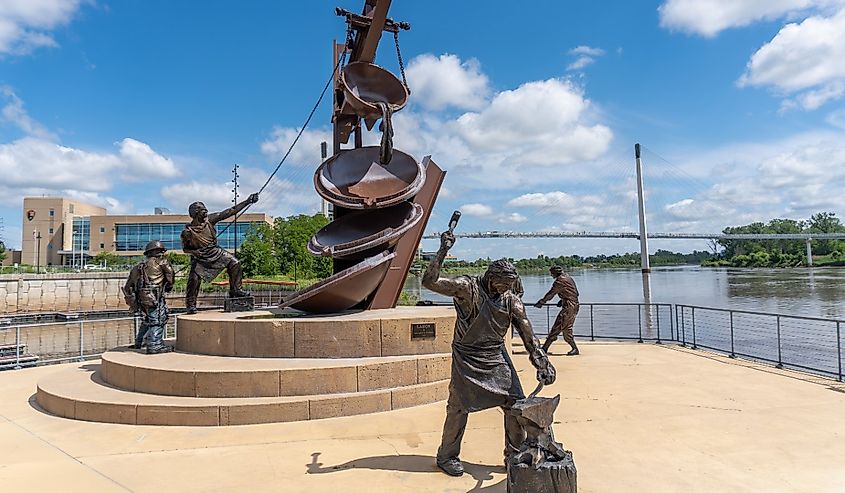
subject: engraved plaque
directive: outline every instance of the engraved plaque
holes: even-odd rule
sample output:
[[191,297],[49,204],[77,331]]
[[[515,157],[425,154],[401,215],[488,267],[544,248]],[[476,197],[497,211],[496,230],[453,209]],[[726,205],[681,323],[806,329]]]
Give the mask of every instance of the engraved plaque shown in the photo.
[[424,339],[435,338],[436,334],[435,328],[436,324],[432,322],[430,323],[411,323],[411,339]]

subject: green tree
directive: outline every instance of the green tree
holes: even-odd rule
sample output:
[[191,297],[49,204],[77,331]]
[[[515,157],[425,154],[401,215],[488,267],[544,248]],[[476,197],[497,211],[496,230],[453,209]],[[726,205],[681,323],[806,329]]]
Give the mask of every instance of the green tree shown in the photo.
[[[821,212],[811,216],[808,222],[808,226],[807,231],[813,233],[840,233],[845,232],[845,227],[833,212]],[[814,254],[823,255],[827,255],[833,252],[842,250],[842,242],[838,240],[814,240],[812,245]]]
[[91,259],[90,263],[98,265],[102,265],[111,266],[116,265],[122,263],[121,257],[114,253],[109,251],[101,251]]
[[248,232],[244,242],[237,254],[238,259],[243,267],[244,273],[248,276],[254,276],[258,275],[269,276],[279,274],[279,263],[275,254],[274,233],[273,227],[266,224],[262,224],[257,227],[251,228]]
[[298,276],[303,278],[314,277],[323,278],[331,275],[332,269],[331,259],[327,257],[316,257],[309,252],[306,247],[312,236],[320,229],[328,223],[328,219],[320,213],[309,216],[302,214],[285,218],[276,218],[273,228],[273,233],[274,252],[281,272],[293,276],[295,269]]
[[1,262],[5,260],[7,255],[6,253],[6,249],[5,245],[3,241],[0,241],[0,262]]

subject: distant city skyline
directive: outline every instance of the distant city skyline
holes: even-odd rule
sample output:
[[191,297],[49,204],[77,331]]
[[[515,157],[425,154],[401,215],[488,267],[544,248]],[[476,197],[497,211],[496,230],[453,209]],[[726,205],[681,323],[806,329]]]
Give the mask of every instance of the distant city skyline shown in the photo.
[[[395,116],[396,147],[420,159],[428,153],[449,174],[426,231],[444,229],[452,209],[464,211],[459,228],[468,231],[636,231],[633,144],[643,143],[650,230],[715,232],[725,227],[778,217],[805,219],[817,211],[845,212],[838,200],[845,189],[845,0],[784,0],[776,2],[709,0],[616,1],[578,4],[541,0],[514,9],[512,2],[393,1],[390,16],[413,25],[399,36],[412,94],[409,106]],[[108,208],[110,213],[150,213],[158,206],[182,214],[191,201],[202,199],[215,209],[231,204],[231,166],[240,164],[242,195],[259,188],[287,148],[329,76],[331,41],[344,38],[345,23],[332,12],[336,5],[359,12],[361,0],[288,4],[267,1],[242,3],[122,2],[69,0],[11,1],[0,7],[0,67],[0,207],[7,247],[20,248],[23,196],[62,195]],[[274,216],[321,211],[310,179],[320,159],[320,141],[330,141],[330,102],[327,97],[293,154],[256,207]],[[636,240],[592,240],[460,240],[452,253],[461,258],[637,252]],[[383,37],[376,62],[399,73],[391,35]],[[683,251],[707,248],[704,241],[651,241],[650,248]],[[424,240],[425,250],[435,248],[435,240]]]

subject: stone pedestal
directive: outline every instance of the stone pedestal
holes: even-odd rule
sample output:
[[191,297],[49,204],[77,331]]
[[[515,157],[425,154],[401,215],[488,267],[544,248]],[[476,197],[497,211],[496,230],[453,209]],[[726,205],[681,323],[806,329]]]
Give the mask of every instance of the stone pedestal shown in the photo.
[[445,400],[447,396],[451,365],[451,338],[456,315],[452,307],[402,307],[393,309],[353,312],[327,316],[314,316],[258,311],[245,314],[210,311],[178,316],[177,352],[152,356],[125,349],[111,350],[102,355],[102,362],[50,374],[38,381],[37,400],[39,406],[51,414],[78,420],[139,425],[220,426],[310,420],[388,411]]
[[563,460],[554,462],[548,461],[541,464],[536,469],[530,465],[509,463],[507,477],[507,493],[577,493],[577,474],[571,451],[567,451]]

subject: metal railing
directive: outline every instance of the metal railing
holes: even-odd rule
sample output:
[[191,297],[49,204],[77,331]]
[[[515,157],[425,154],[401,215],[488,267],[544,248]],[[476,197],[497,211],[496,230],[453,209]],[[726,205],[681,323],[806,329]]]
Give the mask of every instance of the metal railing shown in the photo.
[[[573,328],[574,335],[592,340],[601,339],[634,340],[638,342],[653,341],[658,343],[674,340],[675,330],[672,305],[665,303],[636,303],[587,302],[581,303]],[[526,312],[536,334],[547,335],[551,329],[558,314],[553,311],[563,309],[552,303],[544,304],[545,310],[526,306]]]
[[[737,357],[772,363],[779,368],[787,367],[843,380],[842,330],[845,320],[831,319],[667,303],[627,303],[588,302],[581,305],[572,331],[577,338],[649,341],[657,343],[674,342],[697,349],[704,348]],[[17,323],[0,329],[0,370],[4,369],[93,358],[112,348],[132,344],[140,323],[140,318],[123,316],[114,318],[89,318],[56,322]],[[555,304],[547,304],[539,309],[526,305],[526,311],[537,336],[548,335],[559,309]],[[166,337],[177,337],[177,317],[173,314],[168,322]],[[255,304],[269,306],[276,300],[271,295]],[[436,302],[429,305],[450,306],[449,302]]]
[[[0,345],[7,353],[0,361],[0,369],[19,368],[26,366],[84,360],[96,357],[113,348],[133,344],[140,325],[140,317],[125,317],[102,319],[87,319],[59,322],[20,324],[0,330]],[[177,332],[177,317],[171,315],[166,326],[165,337],[175,337]],[[14,350],[14,359],[10,353]]]
[[843,382],[841,326],[845,325],[843,320],[759,312],[688,305],[675,305],[676,324],[679,336],[676,341],[696,349],[700,347],[728,354],[731,358],[740,357],[772,363],[779,368],[787,367],[833,377]]

